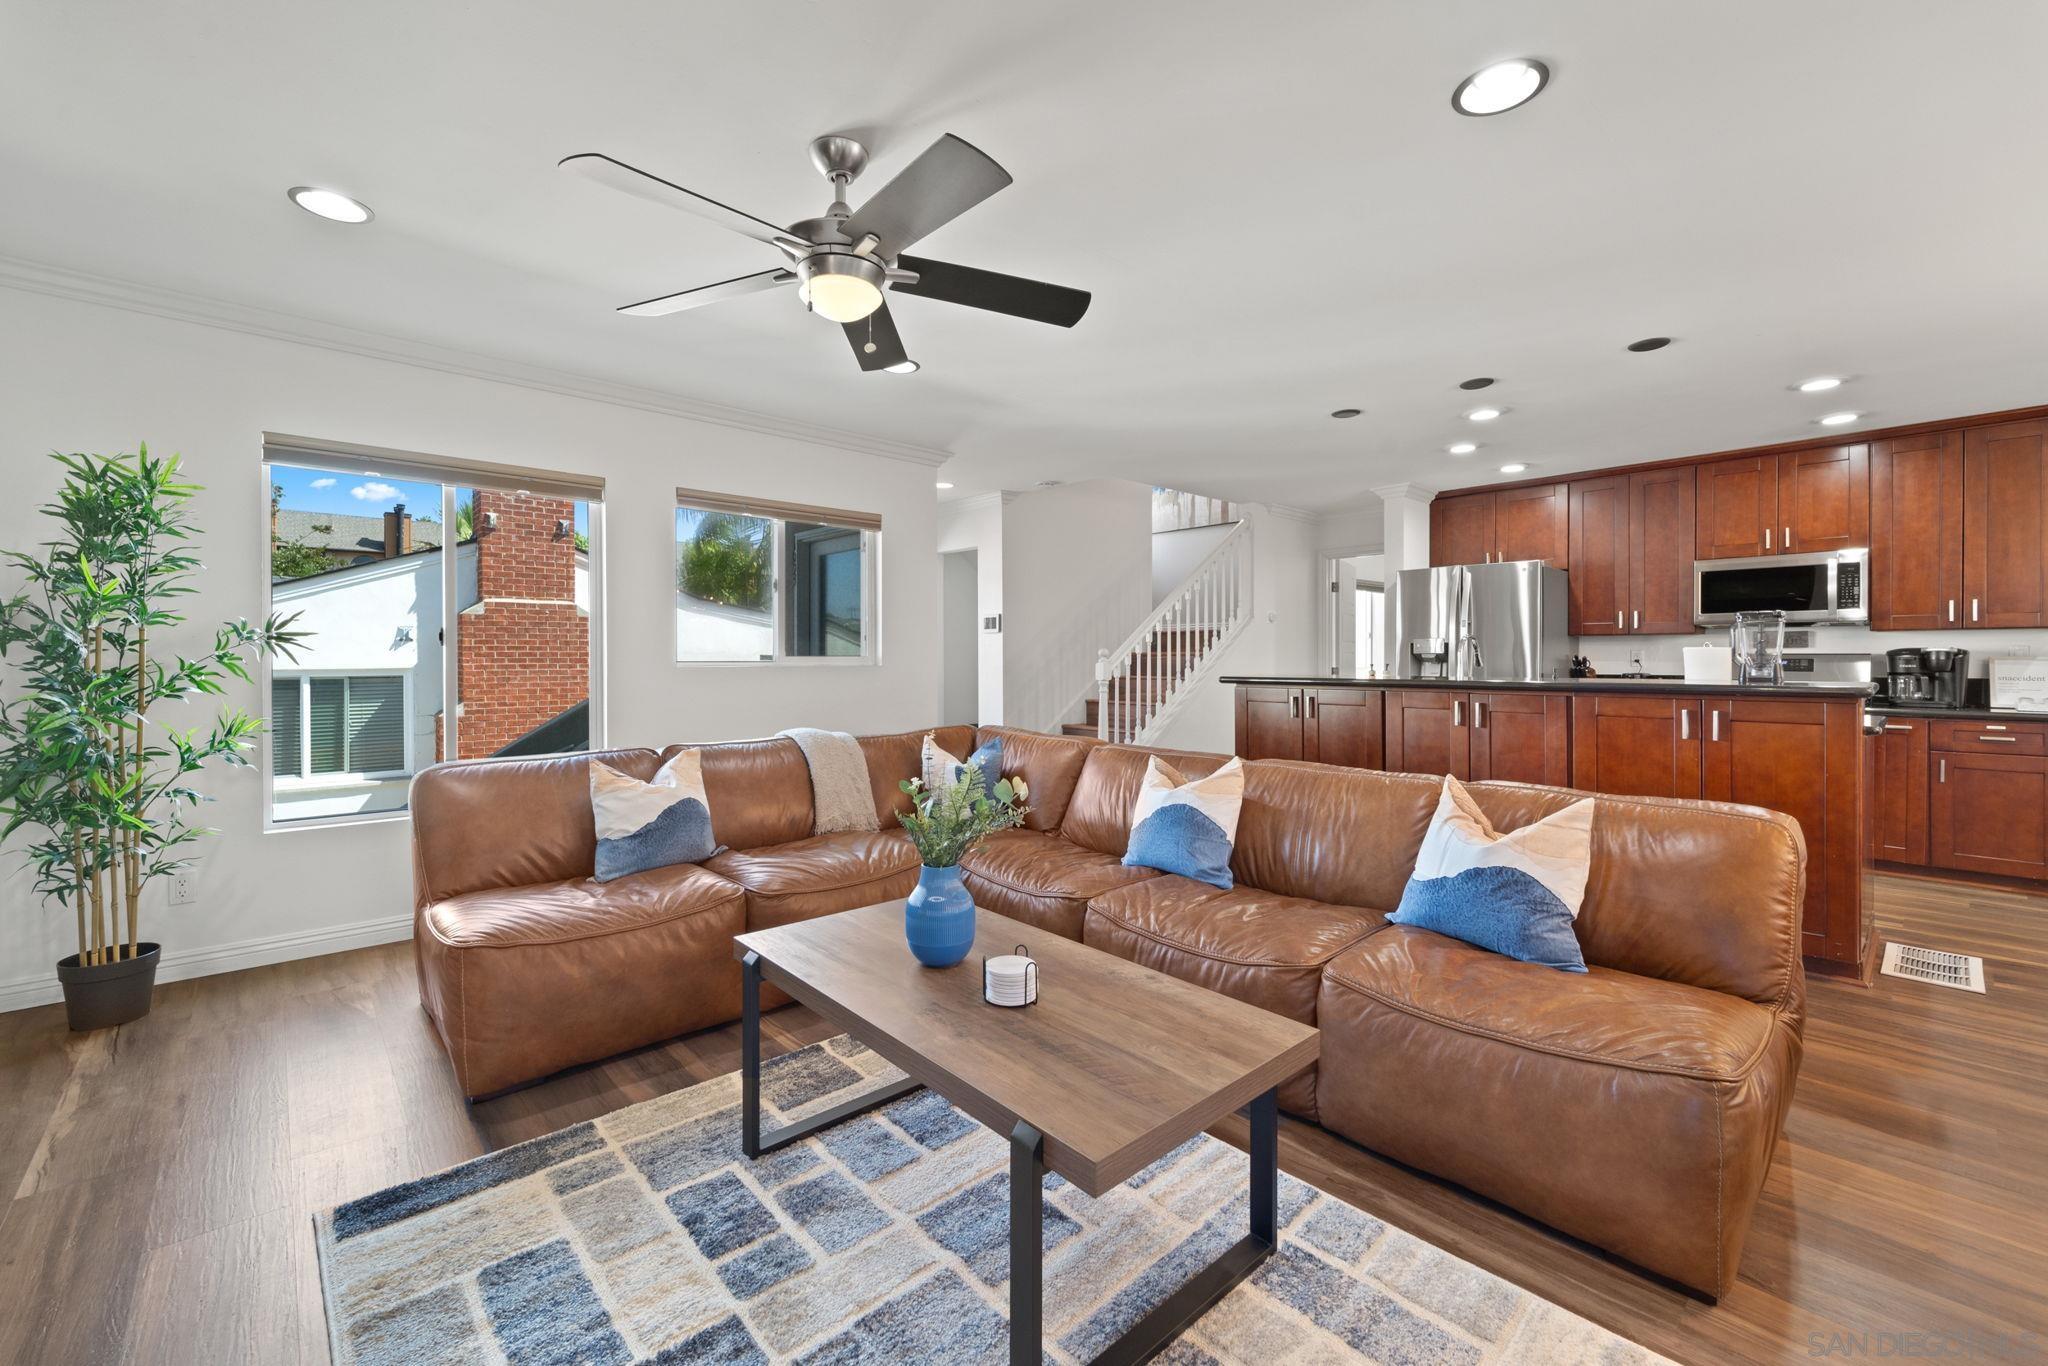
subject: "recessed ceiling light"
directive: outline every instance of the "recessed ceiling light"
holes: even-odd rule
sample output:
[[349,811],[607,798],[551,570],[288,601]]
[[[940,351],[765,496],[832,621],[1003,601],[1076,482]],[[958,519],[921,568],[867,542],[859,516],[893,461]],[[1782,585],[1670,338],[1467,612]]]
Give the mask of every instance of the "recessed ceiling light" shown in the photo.
[[920,369],[920,364],[911,358],[885,367],[885,372],[902,374],[915,373]]
[[1347,419],[1354,418],[1360,415],[1362,410],[1355,408],[1340,408],[1331,412],[1330,416],[1335,419]]
[[1454,443],[1447,447],[1448,452],[1453,455],[1468,455],[1474,453],[1478,448],[1477,443],[1467,441]]
[[1490,386],[1496,382],[1493,377],[1476,377],[1460,382],[1458,387],[1463,390],[1480,390]]
[[1809,379],[1798,384],[1796,389],[1803,393],[1814,393],[1830,391],[1839,387],[1843,381],[1838,377],[1823,376]]
[[353,224],[366,222],[374,217],[372,210],[359,201],[333,190],[309,186],[298,186],[288,190],[288,197],[301,208],[318,216],[334,221]]
[[950,490],[955,487],[953,483],[945,481],[937,481],[935,487],[939,490]]
[[1671,345],[1672,337],[1648,337],[1629,343],[1626,347],[1627,351],[1639,353],[1655,351]]
[[1839,426],[1854,422],[1862,416],[1859,412],[1844,411],[1824,415],[1817,420],[1820,425],[1831,426]]
[[1496,407],[1481,407],[1469,411],[1465,416],[1472,422],[1488,422],[1499,418],[1504,410]]
[[1507,111],[1527,102],[1543,89],[1549,77],[1548,67],[1534,58],[1517,58],[1494,63],[1465,78],[1454,90],[1451,103],[1459,113],[1474,116],[1487,116]]
[[1523,463],[1509,463],[1500,467],[1500,473],[1511,475],[1525,472],[1529,467]]

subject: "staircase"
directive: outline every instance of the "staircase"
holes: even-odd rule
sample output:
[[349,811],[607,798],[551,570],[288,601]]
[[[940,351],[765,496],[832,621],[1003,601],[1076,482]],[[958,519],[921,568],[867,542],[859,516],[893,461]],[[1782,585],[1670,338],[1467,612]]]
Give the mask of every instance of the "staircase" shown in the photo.
[[1096,695],[1085,702],[1085,720],[1063,723],[1062,732],[1126,743],[1147,743],[1184,703],[1192,686],[1249,621],[1252,605],[1251,522],[1241,521],[1160,603],[1117,649],[1101,651],[1096,670]]

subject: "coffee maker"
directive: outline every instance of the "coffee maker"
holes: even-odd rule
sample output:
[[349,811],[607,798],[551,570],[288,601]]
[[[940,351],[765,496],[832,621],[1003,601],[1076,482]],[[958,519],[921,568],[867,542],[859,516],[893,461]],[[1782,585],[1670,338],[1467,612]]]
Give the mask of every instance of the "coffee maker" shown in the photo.
[[1964,707],[1968,669],[1968,650],[1953,648],[1904,648],[1887,651],[1887,671],[1884,692],[1885,699],[1896,705],[1954,709]]
[[1922,653],[1923,671],[1933,684],[1930,705],[1939,708],[1960,708],[1966,705],[1965,698],[1968,673],[1969,651],[1957,648],[1926,649]]

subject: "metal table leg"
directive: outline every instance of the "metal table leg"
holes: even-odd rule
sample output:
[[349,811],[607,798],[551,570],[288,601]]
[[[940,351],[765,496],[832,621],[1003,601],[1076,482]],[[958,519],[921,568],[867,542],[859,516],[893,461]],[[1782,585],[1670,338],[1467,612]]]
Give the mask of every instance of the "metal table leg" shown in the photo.
[[[1256,1098],[1245,1110],[1250,1123],[1249,1233],[1156,1306],[1093,1360],[1093,1366],[1137,1366],[1152,1359],[1258,1267],[1277,1245],[1278,1181],[1277,1088]],[[1021,1121],[1011,1138],[1011,1366],[1037,1366],[1042,1360],[1043,1257],[1042,1252],[1042,1137]]]
[[823,1129],[920,1088],[921,1083],[906,1077],[795,1123],[763,1133],[761,1127],[760,1082],[761,1069],[759,1000],[761,977],[759,954],[750,951],[743,959],[742,1072],[742,1150],[752,1160],[802,1140]]

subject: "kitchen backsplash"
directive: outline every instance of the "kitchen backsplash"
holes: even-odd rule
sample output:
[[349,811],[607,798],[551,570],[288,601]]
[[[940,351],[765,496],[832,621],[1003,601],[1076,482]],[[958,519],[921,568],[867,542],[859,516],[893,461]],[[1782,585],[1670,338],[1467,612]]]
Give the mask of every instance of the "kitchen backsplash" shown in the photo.
[[[1882,677],[1886,651],[1903,648],[1959,647],[1970,651],[1970,676],[1988,677],[1987,661],[1992,658],[2030,658],[2048,656],[2048,630],[1960,630],[1948,632],[1877,632],[1853,625],[1804,628],[1815,632],[1814,648],[1841,653],[1864,652],[1874,656],[1873,677]],[[1715,629],[1687,636],[1580,637],[1575,642],[1573,652],[1587,657],[1602,674],[1630,672],[1639,657],[1643,673],[1680,675],[1683,671],[1682,649],[1687,646],[1726,643],[1727,631]]]

